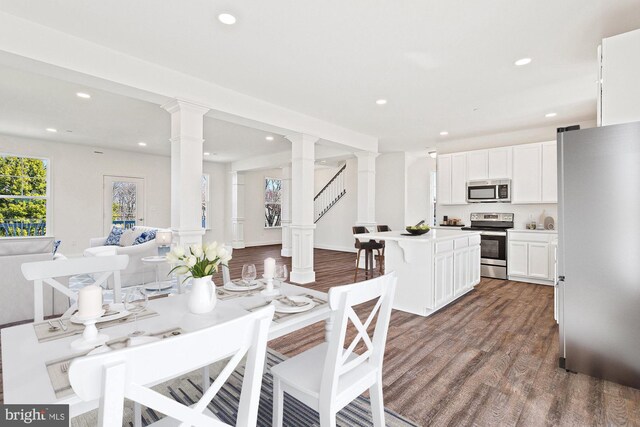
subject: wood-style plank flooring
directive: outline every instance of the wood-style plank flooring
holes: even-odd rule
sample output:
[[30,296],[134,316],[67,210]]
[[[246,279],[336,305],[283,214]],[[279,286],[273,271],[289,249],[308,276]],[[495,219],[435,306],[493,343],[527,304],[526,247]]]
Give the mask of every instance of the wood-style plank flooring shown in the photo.
[[[391,319],[383,372],[385,406],[397,412],[420,425],[485,426],[532,426],[555,425],[571,426],[640,425],[640,391],[580,374],[570,374],[557,367],[558,351],[558,329],[553,318],[553,289],[549,287],[501,280],[483,279],[476,289],[429,318],[394,311]],[[330,287],[353,282],[355,254],[316,249],[315,254],[316,282],[307,286],[326,292]],[[324,325],[318,324],[268,343],[271,348],[291,356],[324,341]],[[261,275],[263,259],[270,256],[290,264],[290,258],[280,258],[280,246],[265,246],[234,251],[231,263],[232,277],[239,277],[243,263],[254,262]]]

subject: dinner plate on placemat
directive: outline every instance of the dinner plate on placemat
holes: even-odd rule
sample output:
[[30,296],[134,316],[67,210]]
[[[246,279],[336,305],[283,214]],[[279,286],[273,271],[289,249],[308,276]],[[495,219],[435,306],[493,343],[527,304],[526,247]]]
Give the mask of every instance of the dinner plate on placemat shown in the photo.
[[283,313],[297,313],[307,311],[313,308],[316,304],[313,300],[307,297],[303,296],[289,296],[287,297],[281,297],[277,299],[273,300],[272,305],[274,305],[276,312]]
[[[106,322],[119,319],[127,316],[131,313],[124,308],[124,304],[120,303],[115,303],[109,305],[105,312],[95,323],[99,323]],[[78,317],[76,312],[70,319],[71,323],[77,324],[81,324],[84,322]]]
[[228,291],[236,292],[253,290],[258,288],[262,286],[262,283],[254,280],[250,284],[246,285],[240,281],[233,282],[228,282],[224,284],[223,288]]

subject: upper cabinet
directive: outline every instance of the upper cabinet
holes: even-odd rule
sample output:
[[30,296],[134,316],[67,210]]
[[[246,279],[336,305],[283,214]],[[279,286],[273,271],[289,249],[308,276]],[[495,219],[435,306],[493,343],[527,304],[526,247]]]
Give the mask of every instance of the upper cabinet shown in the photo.
[[488,179],[499,179],[512,178],[512,147],[502,147],[488,150]]
[[638,77],[640,73],[640,29],[603,39],[600,51],[600,77],[599,81],[601,85],[598,92],[598,125],[610,125],[629,122],[640,121],[640,81]]
[[511,198],[513,204],[552,203],[557,203],[557,162],[556,141],[547,142],[504,147],[458,153],[439,155],[437,162],[437,195],[438,203],[442,205],[453,205],[466,204],[466,181],[493,179],[512,179]]
[[489,172],[489,161],[488,150],[480,150],[476,151],[472,151],[467,153],[467,176],[468,180],[480,180],[487,179]]
[[437,202],[441,204],[451,204],[451,155],[439,155],[437,158],[437,190],[436,192]]
[[550,141],[542,143],[528,144],[513,147],[512,203],[516,204],[541,203],[557,203],[557,165],[556,142]]

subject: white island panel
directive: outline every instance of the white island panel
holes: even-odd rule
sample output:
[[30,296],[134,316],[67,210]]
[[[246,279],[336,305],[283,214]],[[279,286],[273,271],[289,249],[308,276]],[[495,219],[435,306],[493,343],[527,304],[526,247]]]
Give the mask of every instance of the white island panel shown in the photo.
[[479,253],[480,237],[478,232],[444,229],[433,229],[421,236],[409,236],[397,231],[361,234],[353,236],[362,240],[371,239],[386,241],[385,252],[385,272],[396,272],[398,280],[394,302],[394,309],[424,316],[428,316],[471,290],[479,282],[480,260]]

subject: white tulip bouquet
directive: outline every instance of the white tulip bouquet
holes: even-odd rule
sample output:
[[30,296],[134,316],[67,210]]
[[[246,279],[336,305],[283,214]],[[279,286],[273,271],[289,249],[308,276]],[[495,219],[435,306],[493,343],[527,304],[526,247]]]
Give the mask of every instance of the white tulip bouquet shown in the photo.
[[201,278],[209,276],[216,272],[221,264],[226,266],[231,258],[230,254],[223,246],[219,246],[217,242],[201,245],[192,245],[186,249],[180,246],[174,247],[167,255],[167,259],[170,263],[179,264],[170,271],[180,274],[189,274],[188,277],[197,278]]

